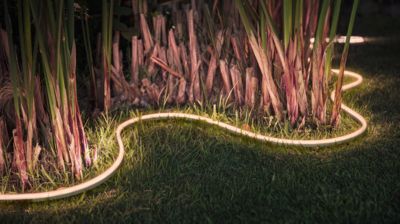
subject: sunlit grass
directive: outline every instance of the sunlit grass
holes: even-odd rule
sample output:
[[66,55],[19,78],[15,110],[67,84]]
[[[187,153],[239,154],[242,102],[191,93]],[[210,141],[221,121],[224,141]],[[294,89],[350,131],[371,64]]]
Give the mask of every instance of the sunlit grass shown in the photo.
[[[154,112],[181,112],[199,115],[207,117],[233,125],[247,130],[266,135],[280,138],[299,139],[323,139],[341,136],[352,132],[358,128],[358,123],[346,114],[343,114],[342,123],[339,129],[332,130],[330,126],[322,127],[305,127],[299,130],[290,128],[289,124],[282,124],[272,116],[260,119],[259,115],[255,115],[253,111],[245,109],[239,110],[226,104],[222,99],[220,104],[212,105],[184,106],[180,108],[168,108],[154,109],[144,108],[140,110],[132,110],[128,108],[122,109],[108,115],[103,115],[86,125],[86,131],[90,146],[98,156],[90,155],[97,158],[94,162],[93,167],[84,169],[83,181],[93,178],[106,170],[114,161],[118,152],[118,148],[115,137],[115,131],[118,125],[129,118],[140,116]],[[31,192],[41,192],[74,185],[81,182],[67,177],[72,175],[61,171],[54,167],[50,167],[55,162],[50,160],[49,167],[43,167],[36,172],[32,177]],[[184,119],[175,119],[171,121],[154,121],[149,123],[156,129],[165,125],[183,126],[192,125],[203,127],[208,127],[200,122],[185,121]],[[126,144],[138,144],[137,139],[144,134],[138,133],[138,127],[131,127],[125,132],[130,132],[130,128],[134,130],[135,136],[133,139],[131,135],[124,136],[124,140]],[[20,191],[16,188],[8,188],[12,186],[8,181],[4,181],[1,187],[1,193]],[[4,180],[8,180],[10,173],[5,176]],[[351,81],[351,78],[346,81]],[[241,136],[236,137],[243,138]]]

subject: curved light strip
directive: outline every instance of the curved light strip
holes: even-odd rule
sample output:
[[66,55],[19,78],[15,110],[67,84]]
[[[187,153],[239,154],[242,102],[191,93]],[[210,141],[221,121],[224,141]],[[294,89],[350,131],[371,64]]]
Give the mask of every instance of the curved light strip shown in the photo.
[[[366,42],[365,38],[361,36],[351,36],[350,41],[351,44],[360,44]],[[336,40],[336,42],[341,43],[342,43],[342,44],[346,42],[346,36],[339,36]]]
[[[349,134],[339,137],[327,139],[315,140],[302,140],[284,139],[267,136],[244,130],[234,126],[218,121],[209,118],[191,114],[181,113],[157,113],[145,115],[141,117],[136,117],[128,120],[119,125],[116,131],[116,135],[119,148],[119,153],[117,158],[113,164],[105,172],[94,178],[85,182],[74,186],[52,191],[39,193],[5,194],[0,194],[0,201],[39,201],[59,199],[69,197],[90,190],[103,183],[114,174],[122,163],[125,151],[121,136],[121,132],[127,127],[141,121],[173,118],[177,118],[200,121],[210,124],[215,125],[232,132],[240,135],[245,136],[262,141],[281,145],[285,145],[309,147],[314,147],[327,146],[347,142],[359,136],[365,132],[367,128],[367,123],[364,117],[355,111],[343,104],[341,104],[341,109],[362,125],[355,131]],[[343,86],[343,91],[345,91],[355,87],[362,83],[362,76],[356,73],[348,71],[345,71],[345,76],[351,77],[357,80]],[[334,91],[331,95],[331,100],[334,100]],[[338,70],[333,70],[333,72],[337,74]]]
[[[358,44],[365,43],[367,39],[361,36],[351,36],[350,39],[349,43],[352,44]],[[344,44],[346,41],[346,36],[337,36],[339,37],[335,37],[334,42],[341,43],[339,44]],[[310,38],[310,43],[311,45],[315,42],[315,38]],[[329,43],[330,38],[326,38],[326,42]]]

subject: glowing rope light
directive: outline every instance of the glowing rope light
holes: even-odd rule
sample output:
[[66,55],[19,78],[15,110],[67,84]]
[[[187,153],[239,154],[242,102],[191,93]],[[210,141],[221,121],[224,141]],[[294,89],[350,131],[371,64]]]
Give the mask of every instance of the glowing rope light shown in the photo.
[[[353,44],[358,44],[365,43],[367,39],[361,36],[351,36],[350,39],[350,43]],[[346,36],[339,36],[334,39],[334,42],[342,44],[344,44],[346,40]],[[311,45],[312,44],[315,42],[315,38],[311,38],[310,41]],[[326,42],[329,42],[329,38],[326,38]]]
[[[358,36],[351,36],[350,41],[351,44],[356,44],[365,43],[366,41],[364,37]],[[341,36],[336,39],[337,44],[338,43],[345,43],[346,39],[346,36]]]

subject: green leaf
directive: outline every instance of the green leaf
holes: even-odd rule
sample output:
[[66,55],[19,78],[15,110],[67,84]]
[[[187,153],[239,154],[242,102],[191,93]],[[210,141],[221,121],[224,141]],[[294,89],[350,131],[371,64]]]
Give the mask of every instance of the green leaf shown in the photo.
[[130,27],[129,27],[125,24],[116,20],[114,20],[113,23],[114,30],[120,31],[122,32],[126,32],[131,30],[132,29],[134,28]]
[[114,14],[117,16],[128,16],[132,15],[132,9],[128,7],[120,6],[115,6],[114,9]]
[[290,39],[292,32],[292,19],[293,21],[292,14],[292,0],[284,0],[283,5],[283,29],[284,43],[285,49],[287,49]]

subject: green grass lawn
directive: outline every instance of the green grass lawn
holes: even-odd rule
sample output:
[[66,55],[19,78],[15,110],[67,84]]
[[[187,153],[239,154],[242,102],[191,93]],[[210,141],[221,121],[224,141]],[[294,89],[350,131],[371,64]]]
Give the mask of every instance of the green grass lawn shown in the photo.
[[[259,143],[227,133],[217,128],[197,123],[176,120],[144,123],[131,128],[124,133],[128,153],[120,171],[106,183],[87,193],[64,200],[38,203],[0,203],[0,223],[23,222],[41,223],[45,222],[98,223],[123,222],[211,223],[234,222],[309,223],[392,223],[400,221],[400,37],[394,27],[400,24],[398,20],[387,18],[365,18],[359,18],[356,34],[371,36],[383,35],[390,40],[351,47],[348,69],[364,75],[365,81],[363,85],[345,94],[345,102],[362,112],[369,119],[368,133],[354,142],[334,147],[309,149],[294,147],[282,147]],[[108,127],[116,127],[114,122]]]

